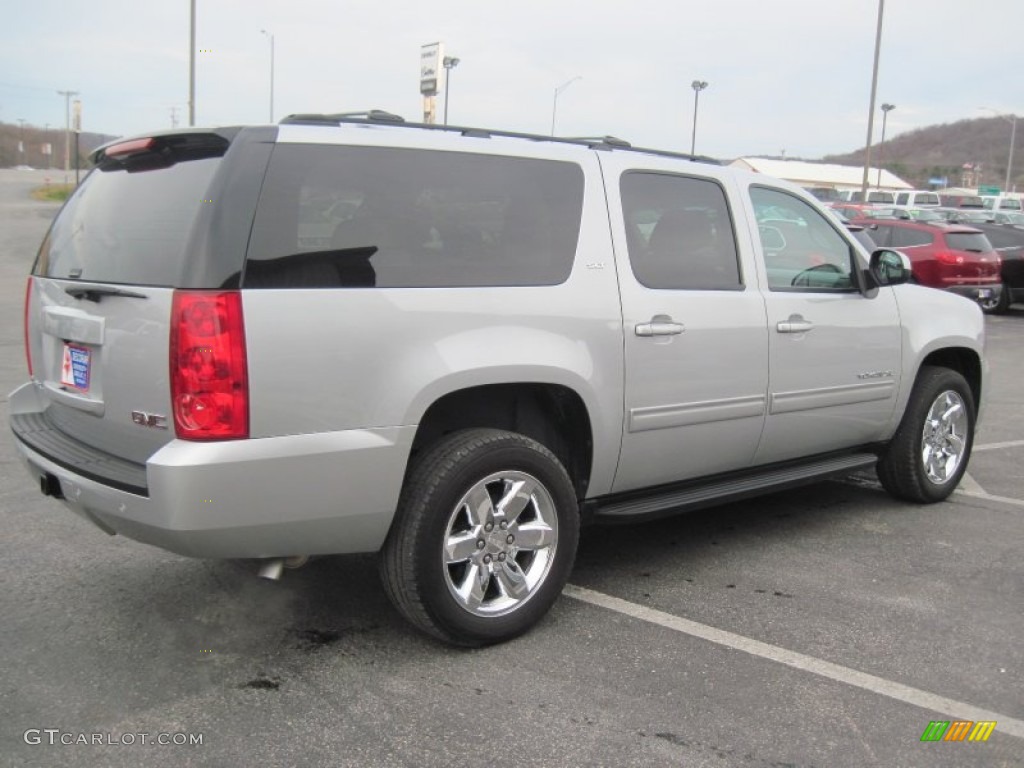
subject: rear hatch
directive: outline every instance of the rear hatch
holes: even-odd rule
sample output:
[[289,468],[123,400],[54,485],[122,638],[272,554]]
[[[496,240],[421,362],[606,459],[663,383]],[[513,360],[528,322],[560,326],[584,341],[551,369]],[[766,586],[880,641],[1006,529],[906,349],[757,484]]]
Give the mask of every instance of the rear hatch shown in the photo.
[[233,142],[240,132],[235,129],[210,132],[180,132],[117,142],[95,152],[96,166],[58,214],[40,249],[26,292],[26,343],[32,377],[43,409],[11,424],[19,438],[57,462],[100,480],[115,480],[118,472],[100,468],[121,466],[122,487],[142,492],[137,482],[124,481],[124,466],[140,465],[176,435],[171,408],[170,338],[172,305],[176,289],[237,289],[249,226],[270,145],[263,142]]
[[950,266],[949,274],[958,278],[973,279],[983,283],[1000,281],[1001,259],[984,233],[976,231],[946,232],[946,244],[956,257],[955,263]]

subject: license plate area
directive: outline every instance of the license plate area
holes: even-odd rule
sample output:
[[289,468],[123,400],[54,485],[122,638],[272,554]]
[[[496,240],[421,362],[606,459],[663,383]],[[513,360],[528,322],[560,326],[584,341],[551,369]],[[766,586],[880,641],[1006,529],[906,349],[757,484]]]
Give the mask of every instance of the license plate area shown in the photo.
[[63,348],[60,380],[61,384],[81,393],[85,393],[89,391],[92,373],[92,351],[87,347],[65,342]]

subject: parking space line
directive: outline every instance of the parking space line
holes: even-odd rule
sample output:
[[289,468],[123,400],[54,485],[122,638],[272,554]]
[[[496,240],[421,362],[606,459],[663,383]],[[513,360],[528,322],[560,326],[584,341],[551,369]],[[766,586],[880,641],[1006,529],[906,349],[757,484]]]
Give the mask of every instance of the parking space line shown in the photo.
[[562,591],[565,596],[640,620],[791,667],[909,704],[962,719],[977,721],[998,721],[997,732],[1024,739],[1024,721],[856,670],[653,609],[602,593],[570,584]]
[[1022,500],[994,495],[988,493],[981,490],[977,490],[961,488],[953,492],[956,494],[1001,503],[1024,507],[1024,500]]
[[1008,441],[996,443],[977,445],[972,446],[972,452],[980,451],[997,450],[1007,448],[1020,447],[1024,446],[1024,440],[1018,440],[1014,441]]

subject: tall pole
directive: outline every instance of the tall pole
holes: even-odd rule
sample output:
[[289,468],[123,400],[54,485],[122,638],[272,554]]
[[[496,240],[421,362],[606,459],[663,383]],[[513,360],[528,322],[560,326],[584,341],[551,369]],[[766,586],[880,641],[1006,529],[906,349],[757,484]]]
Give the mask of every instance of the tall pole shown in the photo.
[[870,165],[874,117],[882,30],[884,10],[884,0],[879,0],[873,67],[869,112],[865,158],[862,180],[861,199],[866,200],[867,196],[868,178]]
[[190,37],[189,60],[189,96],[188,100],[189,114],[189,126],[195,126],[195,79],[196,57],[196,0],[190,0]]
[[1012,167],[1014,150],[1016,125],[1017,119],[1016,115],[1011,115],[1012,121],[1010,146],[1007,167],[1006,180],[1004,188],[1004,193],[1008,193],[1011,192]]
[[554,89],[551,130],[551,135],[554,136],[555,132],[557,105],[557,101],[560,94],[572,84],[578,80],[582,79],[582,76],[576,76],[567,81]]
[[886,131],[887,118],[888,112],[895,108],[894,104],[884,103],[880,106],[883,113],[883,120],[880,143],[879,144],[879,165],[877,177],[876,188],[881,188],[882,159],[882,154]]
[[1005,115],[990,107],[983,107],[979,109],[991,112],[997,116],[1011,123],[1011,134],[1004,189],[1004,193],[1009,193],[1012,179],[1012,172],[1017,116],[1013,114],[1009,115]]
[[446,126],[448,123],[449,89],[449,84],[451,76],[451,70],[460,63],[460,59],[457,57],[445,56],[442,62],[445,73],[445,92],[444,123]]
[[78,92],[72,91],[59,91],[58,89],[57,93],[64,96],[66,101],[66,118],[65,141],[65,161],[64,165],[65,177],[65,184],[67,181],[67,175],[70,170],[70,127],[70,105],[71,97],[78,95]]
[[275,58],[275,42],[274,35],[263,28],[260,32],[267,36],[270,42],[270,81],[269,122],[274,123],[274,80]]
[[706,81],[694,80],[691,84],[695,95],[692,133],[691,142],[691,156],[695,156],[695,141],[699,100],[699,93],[709,85]]

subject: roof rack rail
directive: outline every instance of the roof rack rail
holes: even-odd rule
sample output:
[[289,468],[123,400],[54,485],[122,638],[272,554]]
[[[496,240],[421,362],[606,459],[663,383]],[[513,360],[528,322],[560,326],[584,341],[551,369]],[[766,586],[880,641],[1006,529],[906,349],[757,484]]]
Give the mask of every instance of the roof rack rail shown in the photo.
[[563,137],[495,129],[439,124],[408,122],[398,115],[382,110],[325,114],[294,114],[281,119],[280,124],[333,125],[342,124],[389,123],[400,127],[455,133],[468,137],[488,139],[493,137],[514,138],[538,142],[545,142],[583,146],[591,149],[611,151],[620,150],[688,160],[710,164],[719,165],[719,161],[713,158],[663,150],[635,147],[628,141],[612,136],[590,137]]
[[372,109],[367,111],[359,111],[327,114],[311,113],[303,113],[288,115],[281,120],[280,124],[335,124],[341,122],[360,122],[367,121],[374,122],[405,123],[404,117],[384,110]]
[[614,136],[606,135],[595,137],[569,137],[574,141],[582,142],[591,144],[604,145],[611,147],[627,149],[632,148],[632,144],[626,140],[620,139]]

